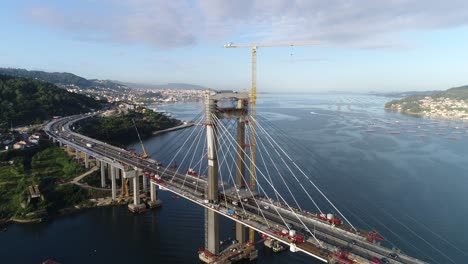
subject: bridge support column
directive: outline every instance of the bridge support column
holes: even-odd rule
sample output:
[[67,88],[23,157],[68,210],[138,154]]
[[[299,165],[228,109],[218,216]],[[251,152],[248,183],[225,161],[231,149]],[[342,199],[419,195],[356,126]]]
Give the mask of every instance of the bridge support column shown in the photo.
[[56,138],[52,138],[52,141],[55,145],[57,142]]
[[108,179],[111,179],[112,171],[113,169],[111,164],[109,163],[107,167],[107,171],[108,169],[107,173]]
[[156,191],[157,185],[152,182],[150,182],[150,197],[152,202],[155,202],[157,199],[157,189]]
[[75,157],[78,161],[80,157],[80,152],[76,149],[75,152]]
[[111,172],[111,180],[112,196],[112,200],[116,201],[116,169],[118,169],[111,165],[110,164]]
[[150,186],[149,184],[150,190],[150,198],[151,198],[150,202],[148,202],[149,207],[152,208],[159,207],[163,204],[162,203],[161,201],[157,199],[157,187],[158,187],[154,182],[150,181]]
[[133,179],[133,195],[134,205],[139,205],[140,203],[139,186],[139,177],[137,174]]
[[[212,116],[216,108],[214,100],[210,98],[210,94],[208,91],[205,95],[205,117],[207,138],[208,162],[208,182],[207,191],[205,194],[206,199],[213,203],[218,203],[218,171],[217,148],[216,126]],[[205,221],[205,242],[207,250],[214,254],[219,254],[219,215],[212,210],[204,209],[209,211],[205,212],[206,217]]]
[[63,144],[60,140],[59,143],[59,147],[63,147]]
[[148,179],[146,178],[141,170],[138,170],[138,177],[140,177],[141,175],[142,181],[142,190],[145,195],[147,192],[147,183]]
[[105,165],[106,165],[104,161],[101,160],[100,162],[101,170],[101,187],[104,188],[106,187],[105,176]]
[[127,181],[130,177],[132,179],[133,195],[133,204],[128,204],[128,209],[133,212],[142,212],[146,211],[146,205],[140,203],[139,182],[139,171],[137,170],[132,170],[130,171],[126,171],[124,172],[124,176]]
[[89,160],[89,155],[86,153],[84,153],[84,164],[86,169],[89,169],[90,165]]
[[[245,173],[246,169],[245,158],[245,130],[246,126],[245,123],[245,119],[246,118],[242,117],[237,120],[237,153],[236,162],[237,166],[236,177],[236,186],[246,186]],[[246,228],[240,223],[236,222],[236,239],[241,243],[246,242]]]

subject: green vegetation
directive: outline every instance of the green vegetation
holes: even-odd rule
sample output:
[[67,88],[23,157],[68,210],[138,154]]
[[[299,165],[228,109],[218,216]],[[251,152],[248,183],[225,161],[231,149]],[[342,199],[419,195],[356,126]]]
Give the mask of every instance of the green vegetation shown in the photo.
[[88,87],[92,85],[92,82],[86,79],[76,75],[69,73],[61,72],[63,73],[56,72],[52,73],[40,71],[29,71],[24,69],[8,68],[0,68],[0,74],[5,75],[32,79],[44,81],[56,84],[60,83],[61,84],[76,85],[80,87]]
[[402,111],[405,112],[417,113],[423,110],[420,106],[419,101],[420,100],[422,99],[426,96],[417,95],[415,96],[411,96],[401,99],[397,100],[393,100],[385,104],[385,108],[388,109],[392,108],[392,106],[399,105],[401,105]]
[[142,138],[150,137],[154,131],[160,130],[180,125],[180,121],[169,118],[161,114],[146,109],[144,113],[133,111],[131,111],[127,114],[121,114],[117,116],[107,117],[98,117],[85,120],[77,132],[96,139],[107,142],[114,145],[123,146],[127,145],[132,142],[138,140],[138,138],[132,119],[135,120],[135,123]]
[[448,90],[442,92],[436,93],[431,96],[434,98],[447,98],[459,100],[468,100],[468,85],[464,86],[458,87],[448,89]]
[[26,78],[43,81],[55,84],[57,85],[74,86],[80,87],[81,89],[98,88],[125,89],[129,88],[121,84],[106,80],[89,80],[71,73],[61,72],[28,71],[24,69],[8,68],[0,68],[0,75],[7,75],[9,76]]
[[71,93],[59,88],[52,84],[40,81],[0,75],[0,128],[7,128],[11,125],[21,125],[40,122],[49,119],[53,116],[62,116],[88,112],[92,109],[101,109],[101,103],[93,99],[83,95]]
[[[18,217],[23,219],[38,217],[30,214],[32,212],[44,210],[49,213],[54,213],[59,209],[77,204],[84,201],[90,197],[88,191],[72,184],[60,185],[59,184],[84,172],[83,168],[60,148],[51,146],[47,141],[41,142],[41,146],[33,150],[27,151],[11,151],[6,154],[4,152],[0,159],[0,218]],[[44,200],[39,199],[28,204],[27,201],[28,196],[26,191],[28,186],[38,184],[41,193],[44,197]]]
[[[93,187],[97,187],[100,188],[101,186],[101,182],[100,171],[96,171],[92,173],[85,177],[80,180],[80,183],[83,183]],[[109,177],[107,177],[105,178],[106,184],[110,185],[111,183],[111,179],[110,181]]]

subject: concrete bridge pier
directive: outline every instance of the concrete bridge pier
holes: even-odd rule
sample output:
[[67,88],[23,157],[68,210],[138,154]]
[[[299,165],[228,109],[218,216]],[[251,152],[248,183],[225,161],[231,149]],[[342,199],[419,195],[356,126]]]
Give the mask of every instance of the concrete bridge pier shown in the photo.
[[84,155],[84,164],[86,169],[89,169],[90,165],[89,156],[87,153],[83,153]]
[[101,187],[104,188],[106,187],[105,174],[105,168],[106,164],[105,162],[101,160],[100,162],[101,170]]
[[130,170],[128,171],[124,171],[124,178],[133,180],[132,181],[133,193],[133,203],[128,205],[129,210],[136,213],[146,211],[146,205],[140,203],[139,181],[139,172],[136,170]]
[[116,169],[114,166],[110,165],[111,177],[111,182],[112,196],[112,200],[115,201],[116,199]]
[[77,150],[75,150],[75,157],[78,161],[80,157],[80,152]]
[[149,207],[152,208],[160,207],[162,204],[162,202],[161,201],[157,199],[157,187],[158,187],[154,182],[150,181],[150,186],[149,184],[150,190],[150,196],[151,200],[148,203]]
[[138,177],[140,177],[141,175],[142,181],[142,190],[145,195],[147,192],[147,185],[148,179],[146,178],[141,170],[138,170]]

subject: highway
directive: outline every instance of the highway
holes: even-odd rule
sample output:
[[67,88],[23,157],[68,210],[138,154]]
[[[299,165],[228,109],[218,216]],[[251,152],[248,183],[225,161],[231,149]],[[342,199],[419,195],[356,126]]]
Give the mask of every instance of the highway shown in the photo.
[[[350,262],[340,262],[344,263],[398,263],[419,264],[424,262],[400,253],[396,255],[391,249],[367,241],[365,232],[351,231],[349,227],[334,226],[327,222],[316,218],[306,212],[302,212],[296,209],[292,211],[285,205],[278,202],[274,202],[256,195],[248,197],[246,201],[239,200],[227,195],[221,194],[219,198],[219,203],[211,203],[203,198],[207,184],[205,179],[183,174],[162,166],[159,162],[149,159],[143,159],[128,151],[85,136],[72,131],[70,127],[76,121],[93,116],[93,114],[84,114],[64,118],[52,121],[46,127],[46,133],[51,137],[69,146],[86,152],[91,156],[117,164],[122,168],[135,167],[153,175],[159,175],[160,178],[150,177],[154,183],[174,193],[210,210],[215,211],[222,215],[246,226],[252,228],[265,235],[280,241],[290,247],[292,251],[301,251],[324,262],[330,263],[339,260],[338,251],[345,249],[350,252],[349,257]],[[295,228],[298,236],[305,238],[303,243],[281,231]],[[235,214],[230,213],[228,209],[235,210]],[[283,219],[294,227],[286,225]],[[302,223],[312,232],[308,232]],[[378,262],[370,262],[374,258]],[[87,147],[87,144],[92,144],[92,147]],[[313,238],[312,233],[317,239]]]

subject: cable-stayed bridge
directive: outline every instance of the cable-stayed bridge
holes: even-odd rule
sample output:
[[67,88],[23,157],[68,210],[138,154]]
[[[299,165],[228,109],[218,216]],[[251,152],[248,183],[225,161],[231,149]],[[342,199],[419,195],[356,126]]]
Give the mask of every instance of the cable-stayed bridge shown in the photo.
[[[47,125],[46,131],[53,140],[64,146],[78,158],[82,158],[87,168],[93,162],[101,167],[101,183],[105,185],[105,170],[110,171],[112,199],[117,199],[117,180],[131,180],[133,191],[133,203],[128,207],[134,211],[144,210],[145,205],[140,203],[140,193],[147,193],[148,183],[152,206],[160,204],[157,198],[157,187],[167,190],[205,208],[205,246],[199,250],[200,259],[208,263],[230,263],[240,259],[255,259],[257,255],[253,238],[247,239],[247,228],[257,231],[265,241],[278,241],[293,252],[300,251],[326,263],[426,263],[379,244],[383,239],[375,230],[364,231],[355,227],[339,209],[314,182],[307,172],[296,163],[294,159],[270,132],[273,127],[263,124],[249,113],[249,95],[244,93],[219,93],[207,91],[204,98],[204,106],[200,114],[195,120],[195,126],[181,138],[171,143],[175,149],[167,154],[172,156],[166,164],[150,159],[144,159],[130,152],[73,132],[70,126],[92,115],[79,115],[55,120]],[[220,247],[219,216],[231,219],[236,222],[236,242],[224,248]],[[255,147],[258,154],[257,161],[253,162],[249,156],[250,149]],[[254,123],[258,132],[253,134],[249,129]],[[313,212],[308,211],[302,208],[314,208]]]

